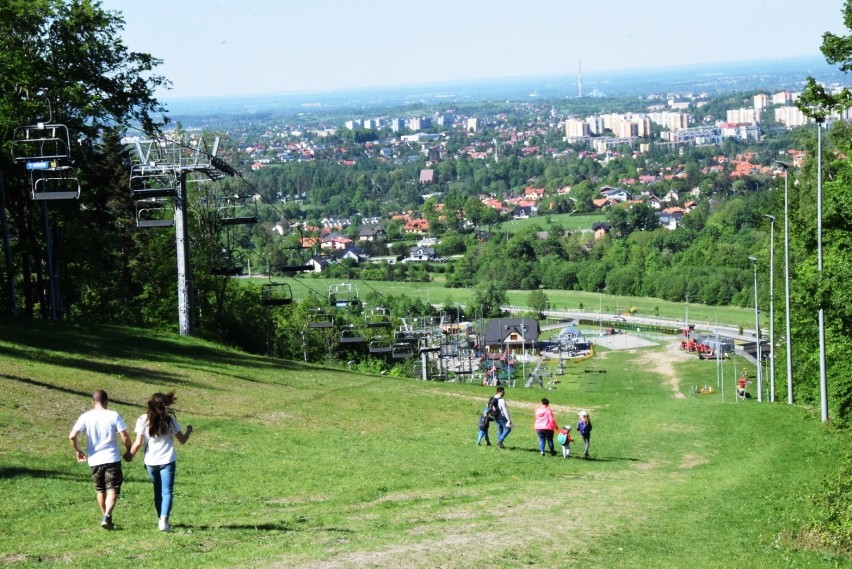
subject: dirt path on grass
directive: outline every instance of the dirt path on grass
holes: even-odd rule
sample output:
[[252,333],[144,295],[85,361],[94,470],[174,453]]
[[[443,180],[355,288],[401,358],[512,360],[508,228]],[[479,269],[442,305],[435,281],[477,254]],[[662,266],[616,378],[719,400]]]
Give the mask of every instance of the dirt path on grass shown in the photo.
[[669,343],[661,350],[648,351],[644,352],[635,359],[635,363],[645,368],[663,376],[666,385],[672,389],[675,398],[682,399],[686,397],[680,388],[680,378],[675,371],[673,364],[689,360],[690,355],[680,350],[680,344],[679,339]]

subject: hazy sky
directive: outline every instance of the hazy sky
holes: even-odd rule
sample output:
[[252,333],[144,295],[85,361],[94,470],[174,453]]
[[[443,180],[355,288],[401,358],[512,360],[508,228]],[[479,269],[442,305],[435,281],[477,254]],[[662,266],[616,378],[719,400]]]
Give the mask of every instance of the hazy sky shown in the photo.
[[121,11],[125,19],[125,42],[131,50],[149,53],[165,61],[157,70],[173,82],[173,90],[158,94],[163,98],[337,90],[362,87],[429,83],[467,79],[545,75],[576,75],[579,60],[584,72],[665,67],[696,63],[773,59],[818,54],[823,32],[846,34],[842,18],[843,0],[620,0],[436,0],[413,2],[406,0],[150,0],[102,0],[104,8]]

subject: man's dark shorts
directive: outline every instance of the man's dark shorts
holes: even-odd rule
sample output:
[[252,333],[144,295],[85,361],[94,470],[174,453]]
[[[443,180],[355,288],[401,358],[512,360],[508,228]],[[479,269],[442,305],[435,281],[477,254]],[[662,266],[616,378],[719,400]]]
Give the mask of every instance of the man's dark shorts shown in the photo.
[[101,494],[107,490],[113,490],[119,495],[123,481],[123,476],[121,462],[115,462],[91,467],[92,477],[96,491]]

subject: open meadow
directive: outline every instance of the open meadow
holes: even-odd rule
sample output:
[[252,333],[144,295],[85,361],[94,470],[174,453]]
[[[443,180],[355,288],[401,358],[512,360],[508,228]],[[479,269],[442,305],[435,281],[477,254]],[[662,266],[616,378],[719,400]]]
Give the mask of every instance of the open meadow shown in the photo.
[[[571,365],[550,390],[508,388],[507,400],[515,425],[504,450],[475,444],[477,418],[493,388],[352,373],[343,370],[247,355],[195,339],[129,328],[33,322],[0,322],[0,491],[0,565],[12,567],[296,567],[315,568],[387,567],[788,568],[850,567],[850,558],[802,548],[813,511],[811,498],[838,469],[850,446],[849,434],[825,427],[813,410],[781,403],[734,402],[732,362],[725,362],[726,394],[690,395],[690,385],[716,385],[716,364],[685,355],[661,335],[657,347],[600,351],[593,359]],[[116,531],[103,531],[87,466],[76,462],[67,436],[76,418],[90,407],[91,392],[103,387],[131,430],[152,392],[175,390],[179,421],[194,425],[194,435],[179,451],[172,534],[157,532],[151,487],[139,456],[124,466],[125,484],[114,514]],[[532,424],[533,409],[544,395],[550,399],[559,423],[576,425],[578,410],[588,409],[593,423],[591,459],[539,456]]]
[[[551,311],[587,311],[594,320],[600,310],[605,316],[626,312],[635,307],[635,316],[676,320],[688,320],[693,323],[728,325],[754,329],[754,309],[730,306],[715,306],[693,303],[676,302],[653,298],[610,295],[583,291],[542,289],[548,300],[547,308]],[[418,290],[418,299],[437,306],[472,306],[476,290],[469,288],[445,288],[441,279],[429,282],[379,281],[358,279],[347,281],[357,289],[361,299],[366,301],[372,295],[410,296],[413,286]],[[341,283],[340,279],[299,275],[294,278],[275,278],[274,281],[287,283],[291,288],[293,298],[297,301],[313,294],[325,299],[329,286]],[[531,291],[523,290],[506,290],[509,306],[522,310],[527,310]],[[267,278],[251,277],[258,284],[269,282]],[[762,327],[768,327],[768,322],[762,320]]]

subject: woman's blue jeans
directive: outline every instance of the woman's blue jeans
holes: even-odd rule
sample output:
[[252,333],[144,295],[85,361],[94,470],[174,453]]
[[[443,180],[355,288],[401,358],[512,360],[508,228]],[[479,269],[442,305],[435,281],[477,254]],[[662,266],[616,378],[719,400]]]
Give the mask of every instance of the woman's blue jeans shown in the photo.
[[538,438],[539,444],[539,449],[542,454],[545,452],[545,444],[546,442],[551,453],[555,452],[554,446],[554,442],[553,438],[554,432],[553,430],[536,430]]
[[176,467],[176,462],[175,461],[164,465],[146,465],[146,469],[151,480],[154,486],[154,503],[158,516],[162,518],[168,518],[172,509],[173,495],[173,490]]

